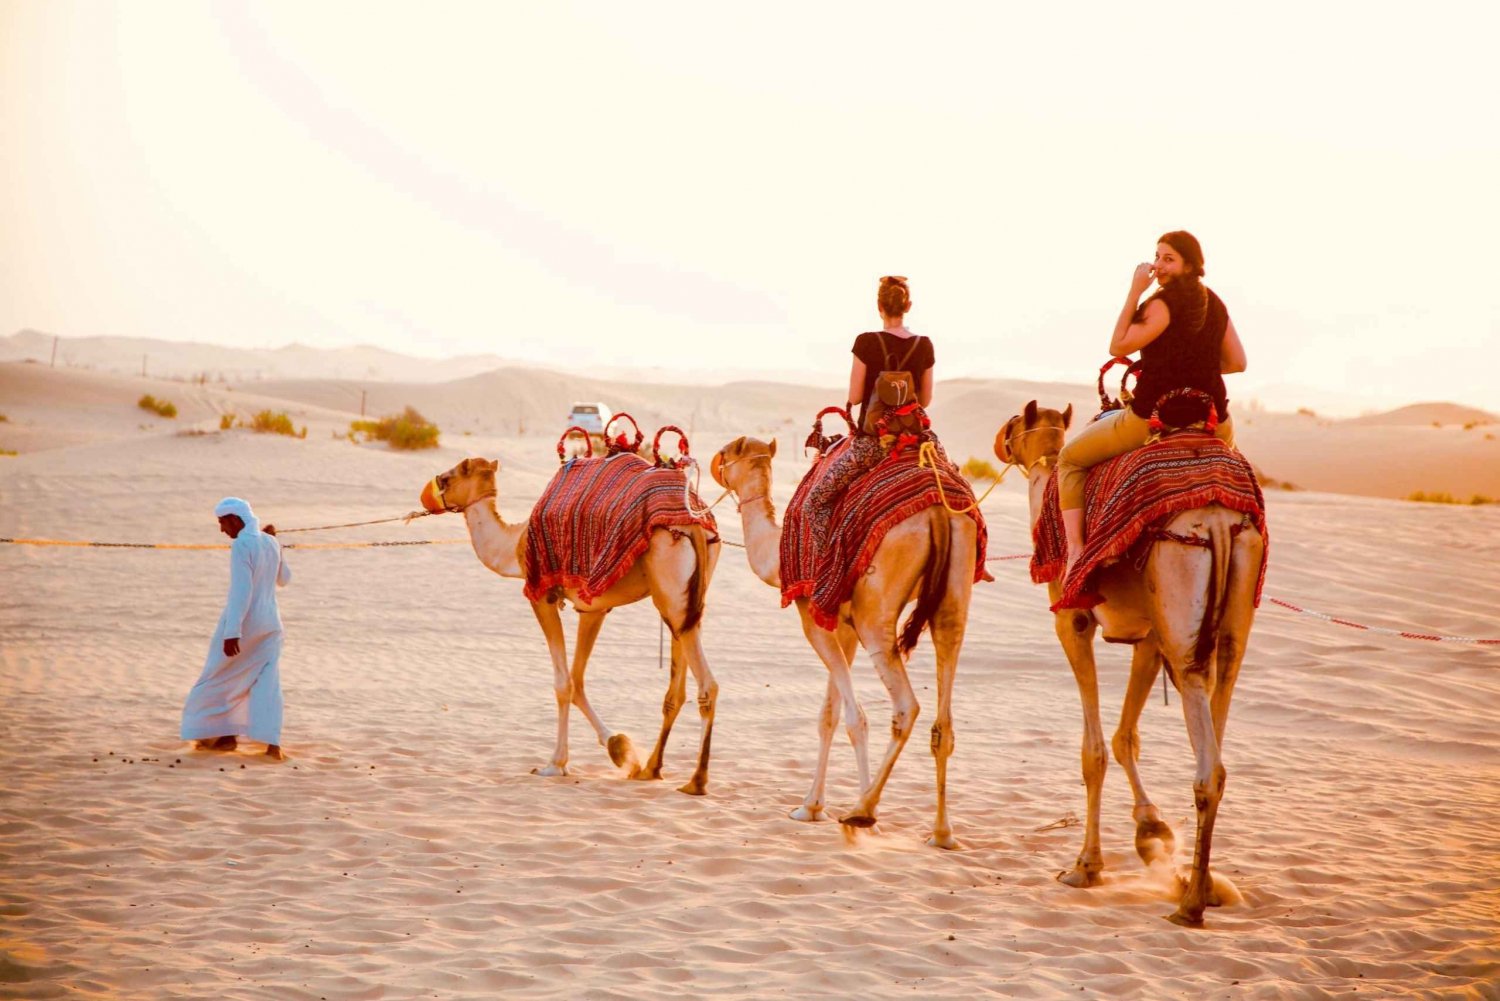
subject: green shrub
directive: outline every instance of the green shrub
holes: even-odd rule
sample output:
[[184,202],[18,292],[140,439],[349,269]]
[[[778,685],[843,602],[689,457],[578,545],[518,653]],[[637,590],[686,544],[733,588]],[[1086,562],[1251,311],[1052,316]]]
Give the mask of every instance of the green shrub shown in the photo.
[[221,431],[233,428],[235,424],[235,416],[231,413],[225,413],[220,416],[219,428]]
[[174,404],[169,401],[155,399],[151,394],[145,394],[138,401],[138,407],[145,410],[151,411],[165,418],[175,418],[177,414],[177,409]]
[[350,425],[350,435],[363,434],[365,439],[387,442],[393,449],[414,450],[439,447],[440,429],[412,407],[407,406],[401,414],[382,418],[376,421],[365,420],[353,421]]
[[19,455],[17,451],[6,449],[0,448],[0,456],[14,456]]
[[252,430],[258,433],[272,433],[301,438],[305,438],[307,433],[305,425],[300,431],[295,430],[290,417],[284,412],[273,412],[269,410],[264,410],[255,414],[250,425]]
[[961,474],[970,481],[983,479],[997,480],[1000,474],[991,462],[971,456],[961,467]]

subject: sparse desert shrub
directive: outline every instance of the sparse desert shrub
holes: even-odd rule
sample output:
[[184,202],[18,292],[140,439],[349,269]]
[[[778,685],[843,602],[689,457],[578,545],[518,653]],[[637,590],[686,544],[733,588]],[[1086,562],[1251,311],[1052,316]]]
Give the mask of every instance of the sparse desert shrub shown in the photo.
[[1312,418],[1316,418],[1316,412],[1310,408],[1303,407],[1299,407],[1296,414]]
[[1446,492],[1427,492],[1419,490],[1409,495],[1408,500],[1419,502],[1478,506],[1497,503],[1497,499],[1481,494],[1474,494],[1466,501]]
[[171,419],[177,417],[177,409],[174,404],[166,400],[158,400],[150,394],[145,394],[138,401],[138,407],[145,410],[151,411],[163,417]]
[[412,407],[407,406],[401,415],[388,416],[375,421],[365,420],[353,421],[350,425],[350,435],[363,434],[366,440],[386,441],[393,449],[414,450],[438,447],[440,429]]
[[220,431],[232,429],[235,425],[235,416],[231,413],[225,413],[220,416],[219,427]]
[[1000,474],[991,462],[971,456],[961,467],[961,474],[970,481],[983,479],[997,480]]
[[295,429],[289,416],[284,412],[274,412],[267,409],[254,414],[250,428],[257,433],[272,433],[301,438],[306,438],[307,428],[303,427],[300,432]]
[[8,422],[8,416],[4,414],[0,414],[0,423]]
[[14,450],[0,448],[0,456],[17,456],[18,452]]

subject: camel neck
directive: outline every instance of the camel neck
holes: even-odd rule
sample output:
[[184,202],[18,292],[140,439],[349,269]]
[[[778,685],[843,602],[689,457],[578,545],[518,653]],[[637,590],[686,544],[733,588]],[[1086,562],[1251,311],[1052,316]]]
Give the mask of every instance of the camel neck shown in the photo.
[[779,565],[781,528],[776,522],[774,506],[768,495],[755,498],[740,505],[740,512],[747,556],[753,573],[764,582],[776,587],[780,586]]
[[524,576],[520,562],[518,547],[526,524],[508,525],[500,518],[493,498],[489,498],[469,506],[463,513],[475,553],[485,566],[501,576],[517,578]]
[[1041,515],[1047,483],[1053,472],[1049,465],[1045,466],[1039,463],[1031,468],[1028,479],[1029,525],[1033,531]]

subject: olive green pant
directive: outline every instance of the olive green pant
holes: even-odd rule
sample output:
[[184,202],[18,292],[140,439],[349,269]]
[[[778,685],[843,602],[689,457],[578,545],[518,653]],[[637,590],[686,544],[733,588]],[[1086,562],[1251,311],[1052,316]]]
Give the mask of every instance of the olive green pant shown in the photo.
[[[1058,459],[1059,493],[1060,507],[1065,511],[1084,507],[1085,487],[1089,469],[1095,465],[1144,445],[1151,434],[1148,420],[1137,415],[1129,407],[1112,412],[1089,424],[1061,450]],[[1226,418],[1216,427],[1215,436],[1233,446],[1232,419]]]

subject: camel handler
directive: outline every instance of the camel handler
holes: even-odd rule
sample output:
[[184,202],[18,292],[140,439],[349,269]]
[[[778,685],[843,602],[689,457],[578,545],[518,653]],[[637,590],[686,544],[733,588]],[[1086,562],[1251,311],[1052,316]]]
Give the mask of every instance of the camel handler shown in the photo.
[[279,671],[283,632],[275,591],[292,579],[271,524],[263,532],[248,502],[231,496],[219,502],[215,509],[221,531],[232,539],[230,587],[201,676],[190,691],[183,709],[181,739],[194,741],[197,750],[235,751],[239,735],[267,744],[265,756],[278,761],[286,759],[280,745],[283,710]]

